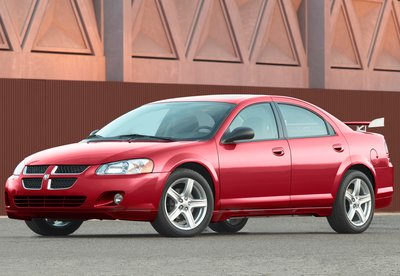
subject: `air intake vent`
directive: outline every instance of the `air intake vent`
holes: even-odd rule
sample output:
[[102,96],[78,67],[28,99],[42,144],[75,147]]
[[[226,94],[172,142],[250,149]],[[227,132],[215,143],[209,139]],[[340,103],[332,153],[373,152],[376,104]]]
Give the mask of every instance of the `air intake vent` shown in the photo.
[[78,207],[82,205],[87,198],[84,196],[16,196],[14,198],[14,202],[17,207]]
[[57,166],[57,168],[54,173],[57,174],[79,174],[85,171],[88,166],[82,165],[59,165],[61,166]]
[[40,165],[38,166],[27,166],[25,170],[25,174],[44,174],[49,166],[45,165]]
[[21,180],[24,188],[28,190],[40,190],[42,186],[42,179],[40,178],[25,178]]
[[53,190],[58,189],[67,189],[73,186],[77,179],[75,178],[54,178],[50,180],[50,184],[49,188]]

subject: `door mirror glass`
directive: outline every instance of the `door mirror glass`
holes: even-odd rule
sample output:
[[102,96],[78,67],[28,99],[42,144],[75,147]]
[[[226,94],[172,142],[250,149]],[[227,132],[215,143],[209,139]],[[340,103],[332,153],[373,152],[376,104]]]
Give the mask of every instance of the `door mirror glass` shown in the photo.
[[237,141],[244,140],[250,140],[254,138],[254,130],[248,127],[237,127],[231,132],[225,134],[222,140],[222,143],[225,144],[229,144],[233,143]]

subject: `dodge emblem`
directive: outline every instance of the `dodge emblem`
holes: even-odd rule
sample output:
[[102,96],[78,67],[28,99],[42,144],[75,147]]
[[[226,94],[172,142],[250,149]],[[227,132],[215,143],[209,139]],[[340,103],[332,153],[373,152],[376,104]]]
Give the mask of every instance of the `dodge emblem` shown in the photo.
[[45,174],[43,177],[43,180],[48,180],[49,178],[49,174]]

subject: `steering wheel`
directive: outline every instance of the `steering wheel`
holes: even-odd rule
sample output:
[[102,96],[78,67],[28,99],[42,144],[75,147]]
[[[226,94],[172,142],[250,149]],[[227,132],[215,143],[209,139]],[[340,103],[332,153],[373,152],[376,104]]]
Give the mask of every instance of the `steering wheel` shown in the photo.
[[199,131],[203,129],[208,131],[208,133],[212,132],[213,128],[214,127],[206,126],[199,126],[193,131],[196,132],[202,132],[204,131]]

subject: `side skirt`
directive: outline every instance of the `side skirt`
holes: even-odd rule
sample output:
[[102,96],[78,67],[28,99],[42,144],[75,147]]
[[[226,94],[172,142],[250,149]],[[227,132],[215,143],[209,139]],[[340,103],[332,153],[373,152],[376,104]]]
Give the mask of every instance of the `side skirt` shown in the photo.
[[211,220],[213,222],[223,221],[230,218],[235,217],[250,217],[267,216],[296,215],[321,216],[321,217],[330,215],[333,207],[309,207],[307,208],[293,208],[271,209],[253,209],[231,210],[218,210],[213,212],[213,216]]

